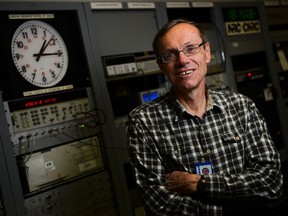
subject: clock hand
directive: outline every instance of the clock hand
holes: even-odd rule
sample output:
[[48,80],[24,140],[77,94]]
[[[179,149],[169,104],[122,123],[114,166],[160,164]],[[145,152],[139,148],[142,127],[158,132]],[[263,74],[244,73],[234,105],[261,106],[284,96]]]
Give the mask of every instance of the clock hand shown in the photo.
[[46,41],[45,39],[39,51],[40,54],[41,51],[44,47],[46,43]]
[[[38,62],[40,58],[40,54],[45,46],[46,42],[46,40],[45,40],[42,45],[39,51],[39,53],[35,55],[37,57],[36,60]],[[33,56],[34,56],[34,55],[33,54]]]
[[[60,56],[64,53],[60,52],[56,52],[54,53],[42,53],[41,57],[42,56],[53,55],[57,55]],[[33,54],[33,57],[39,56],[39,54]]]
[[44,42],[42,45],[42,46],[39,52],[36,56],[37,56],[36,59],[37,63],[40,59],[40,58],[43,54],[46,49],[53,38],[55,36],[52,36],[48,42],[47,43],[46,45],[46,39]]

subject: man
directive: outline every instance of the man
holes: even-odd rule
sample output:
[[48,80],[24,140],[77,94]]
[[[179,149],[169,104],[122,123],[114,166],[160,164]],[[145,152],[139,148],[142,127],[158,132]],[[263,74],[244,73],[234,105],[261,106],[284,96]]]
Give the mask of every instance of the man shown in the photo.
[[[163,26],[154,39],[153,46],[159,67],[172,84],[171,91],[165,95],[151,102],[140,106],[132,111],[128,116],[127,127],[128,144],[131,161],[135,171],[136,182],[143,200],[147,215],[238,215],[259,214],[263,209],[264,200],[270,200],[278,198],[281,194],[282,184],[282,175],[280,171],[280,158],[268,131],[264,120],[252,101],[245,96],[228,91],[218,91],[206,89],[205,76],[207,72],[207,65],[210,61],[210,45],[203,31],[198,24],[182,19],[174,20]],[[206,167],[210,170],[209,175],[199,171]]]

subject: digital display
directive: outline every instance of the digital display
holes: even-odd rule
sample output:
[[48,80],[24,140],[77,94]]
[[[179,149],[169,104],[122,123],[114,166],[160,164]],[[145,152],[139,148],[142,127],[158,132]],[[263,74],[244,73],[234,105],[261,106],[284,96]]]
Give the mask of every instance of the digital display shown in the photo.
[[28,108],[38,106],[44,105],[48,105],[54,103],[58,102],[57,101],[57,98],[56,97],[52,97],[52,98],[41,99],[33,100],[29,100],[25,102],[25,107]]
[[159,97],[159,93],[158,91],[155,91],[151,92],[147,92],[142,94],[141,97],[142,97],[141,99],[143,103],[145,103],[153,100]]
[[239,21],[259,20],[259,15],[258,11],[256,7],[235,7],[231,8],[224,8],[222,9],[224,21],[226,22]]

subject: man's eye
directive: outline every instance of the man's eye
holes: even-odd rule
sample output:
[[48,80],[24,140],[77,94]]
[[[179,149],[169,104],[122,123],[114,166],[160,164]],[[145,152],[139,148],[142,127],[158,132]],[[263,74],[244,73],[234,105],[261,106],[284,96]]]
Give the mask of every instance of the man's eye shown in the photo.
[[173,52],[169,52],[165,54],[166,58],[172,58],[176,56],[177,55]]
[[193,46],[190,46],[186,47],[185,51],[189,53],[193,53],[195,51],[195,47]]

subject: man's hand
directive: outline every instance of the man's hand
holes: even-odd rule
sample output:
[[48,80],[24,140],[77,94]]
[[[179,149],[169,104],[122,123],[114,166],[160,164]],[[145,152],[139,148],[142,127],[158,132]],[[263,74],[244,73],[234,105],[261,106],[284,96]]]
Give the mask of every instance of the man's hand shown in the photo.
[[175,172],[168,173],[166,176],[166,181],[167,179],[166,185],[168,190],[175,192],[177,192],[180,194],[185,195],[197,192],[197,186],[198,182],[200,179],[201,178],[200,175],[195,174],[191,174],[187,172],[179,171],[173,171]]

